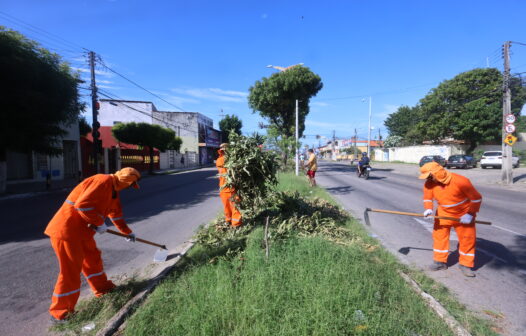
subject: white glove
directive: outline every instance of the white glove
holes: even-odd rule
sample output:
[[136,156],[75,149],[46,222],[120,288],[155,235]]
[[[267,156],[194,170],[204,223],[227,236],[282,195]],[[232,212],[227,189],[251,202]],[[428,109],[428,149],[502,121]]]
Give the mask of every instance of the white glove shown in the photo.
[[471,224],[471,223],[473,220],[473,216],[469,214],[463,214],[465,215],[461,216],[460,221],[461,224]]
[[427,217],[433,214],[433,210],[431,209],[426,209],[423,214],[424,217]]
[[96,232],[100,234],[101,234],[105,233],[108,229],[108,226],[104,223],[101,225],[96,227]]
[[129,242],[134,242],[136,241],[136,237],[134,233],[131,233],[124,239]]

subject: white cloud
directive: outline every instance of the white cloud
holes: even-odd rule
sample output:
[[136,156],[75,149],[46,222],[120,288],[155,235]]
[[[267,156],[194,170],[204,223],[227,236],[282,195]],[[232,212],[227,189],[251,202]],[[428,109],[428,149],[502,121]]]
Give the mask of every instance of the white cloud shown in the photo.
[[244,92],[228,90],[224,90],[217,88],[203,88],[185,89],[175,88],[170,90],[181,95],[207,100],[227,102],[231,102],[242,103],[246,102],[246,98],[248,93]]

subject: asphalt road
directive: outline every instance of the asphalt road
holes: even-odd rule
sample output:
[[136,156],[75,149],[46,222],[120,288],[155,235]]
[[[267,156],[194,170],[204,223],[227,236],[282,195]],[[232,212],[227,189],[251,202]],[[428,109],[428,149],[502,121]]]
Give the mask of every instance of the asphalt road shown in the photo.
[[[58,264],[48,238],[43,233],[47,224],[67,196],[67,190],[27,197],[0,199],[1,226],[0,247],[0,335],[7,336],[38,336],[45,335],[50,324],[47,310],[58,271]],[[125,218],[138,237],[164,244],[171,250],[190,239],[199,226],[208,222],[221,211],[221,203],[218,194],[218,184],[215,167],[171,175],[148,177],[141,179],[141,190],[124,190],[121,195]],[[96,235],[98,247],[102,251],[106,272],[110,278],[116,279],[137,274],[146,269],[152,262],[156,248],[148,245],[127,242],[122,238],[108,234]],[[81,295],[92,295],[84,280]]]
[[[503,317],[497,320],[504,335],[525,335],[526,325],[526,236],[526,188],[517,185],[511,188],[501,186],[493,182],[499,179],[500,172],[477,168],[470,170],[453,170],[453,172],[468,176],[483,197],[482,207],[477,219],[494,222],[492,226],[477,225],[476,278],[465,278],[458,268],[457,236],[452,234],[450,248],[452,253],[448,261],[450,268],[444,271],[434,272],[425,271],[432,277],[450,288],[467,306],[489,318],[487,311],[501,313]],[[418,165],[384,164],[374,165],[369,181],[356,177],[355,168],[346,163],[334,163],[322,162],[316,176],[318,184],[334,195],[343,206],[361,220],[366,207],[372,208],[423,213],[422,193],[423,181],[417,179],[418,173]],[[432,223],[419,218],[370,212],[371,227],[369,228],[372,235],[377,235],[380,241],[403,262],[424,269],[432,262]],[[515,176],[525,177],[526,168],[520,168],[514,171]]]

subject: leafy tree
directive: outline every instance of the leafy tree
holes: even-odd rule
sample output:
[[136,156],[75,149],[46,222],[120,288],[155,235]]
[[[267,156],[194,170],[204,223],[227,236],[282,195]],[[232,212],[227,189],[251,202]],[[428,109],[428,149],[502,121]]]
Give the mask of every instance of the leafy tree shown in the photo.
[[526,132],[526,117],[525,115],[520,115],[515,123],[516,127],[516,131],[517,133],[521,133]]
[[229,115],[227,114],[219,123],[219,127],[222,133],[222,138],[224,142],[229,142],[229,133],[233,130],[236,134],[241,135],[242,121],[235,115]]
[[92,131],[92,129],[91,127],[84,116],[80,115],[78,119],[79,127],[79,132],[81,136],[85,136]]
[[418,107],[400,106],[396,112],[390,114],[384,122],[384,124],[387,128],[391,136],[399,136],[403,138],[410,131],[412,127],[418,123]]
[[0,192],[2,192],[5,178],[5,163],[7,150],[23,152],[33,151],[53,155],[58,155],[62,153],[61,145],[62,137],[67,134],[65,128],[75,122],[83,106],[79,99],[78,84],[80,80],[78,73],[73,73],[68,65],[62,61],[59,55],[50,52],[35,42],[28,39],[19,33],[0,26],[0,79],[2,90],[2,108],[0,114]]
[[[492,68],[476,69],[459,74],[452,79],[444,81],[437,87],[431,90],[429,94],[421,100],[415,109],[413,118],[418,122],[403,135],[405,143],[418,143],[425,140],[438,143],[447,139],[463,140],[470,144],[468,152],[472,151],[478,144],[491,141],[498,141],[501,136],[502,112],[502,85],[503,77],[499,70]],[[512,98],[512,113],[518,116],[522,107],[526,101],[526,90],[521,86],[518,78],[512,77],[510,83]],[[404,119],[401,115],[399,119]]]
[[386,139],[384,143],[384,147],[388,148],[393,147],[397,147],[402,145],[403,143],[403,137],[399,135],[389,135]]
[[266,141],[267,147],[271,149],[280,154],[283,166],[287,166],[288,162],[288,158],[294,155],[294,148],[300,144],[296,144],[295,136],[286,136],[281,133],[276,126],[272,125],[267,128],[267,132]]
[[144,147],[148,147],[150,156],[149,173],[153,174],[154,163],[153,162],[153,152],[155,147],[162,152],[179,143],[178,147],[180,147],[182,141],[178,140],[173,130],[158,125],[154,125],[146,123],[139,123],[132,122],[128,123],[120,123],[112,127],[112,131],[113,135],[118,141],[129,144],[133,144]]
[[309,112],[309,102],[312,97],[316,95],[323,86],[320,77],[312,72],[308,67],[300,66],[295,66],[287,70],[281,72],[275,73],[269,77],[256,82],[249,90],[249,105],[254,111],[259,111],[260,115],[269,120],[272,125],[276,126],[282,136],[289,137],[294,136],[295,132],[295,101],[299,99],[299,137],[303,135],[305,119]]

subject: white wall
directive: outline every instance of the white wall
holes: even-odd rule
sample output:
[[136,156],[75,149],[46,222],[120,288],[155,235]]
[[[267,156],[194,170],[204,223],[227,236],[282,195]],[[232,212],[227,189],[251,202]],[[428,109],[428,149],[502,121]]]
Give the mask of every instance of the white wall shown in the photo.
[[[423,156],[430,155],[439,155],[447,159],[451,155],[460,154],[464,154],[468,146],[462,145],[422,145],[420,146],[394,147],[383,150],[381,149],[375,149],[375,160],[380,161],[399,161],[413,163],[418,163]],[[389,155],[386,157],[385,153]]]

